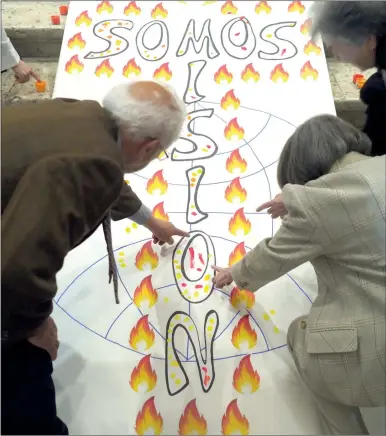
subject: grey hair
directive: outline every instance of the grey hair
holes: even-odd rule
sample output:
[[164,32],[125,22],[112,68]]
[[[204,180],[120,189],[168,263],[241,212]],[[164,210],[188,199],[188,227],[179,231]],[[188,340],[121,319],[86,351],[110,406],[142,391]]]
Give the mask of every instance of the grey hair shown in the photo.
[[278,183],[281,189],[286,183],[303,185],[328,173],[334,163],[350,152],[357,152],[365,155],[369,155],[371,151],[371,141],[366,135],[347,122],[335,116],[326,114],[311,118],[298,127],[291,137],[288,139],[280,155],[277,172]]
[[386,1],[338,1],[315,1],[311,7],[312,29],[312,38],[314,39],[316,35],[321,34],[322,38],[337,38],[351,45],[361,45],[371,36],[382,36],[386,31]]

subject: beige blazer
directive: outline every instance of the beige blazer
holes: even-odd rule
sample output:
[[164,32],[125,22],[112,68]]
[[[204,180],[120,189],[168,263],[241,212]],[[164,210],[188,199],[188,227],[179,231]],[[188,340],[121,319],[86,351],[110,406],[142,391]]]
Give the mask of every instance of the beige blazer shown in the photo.
[[385,401],[385,297],[386,292],[385,231],[385,191],[386,179],[385,156],[371,158],[355,153],[350,153],[336,163],[328,174],[303,186],[287,184],[281,193],[288,212],[275,236],[262,241],[238,263],[232,267],[233,278],[239,287],[255,291],[305,262],[310,261],[315,270],[318,282],[318,295],[313,303],[307,321],[304,363],[312,359],[316,365],[309,365],[322,386],[326,384],[339,384],[335,398],[345,403],[362,406],[383,405]]

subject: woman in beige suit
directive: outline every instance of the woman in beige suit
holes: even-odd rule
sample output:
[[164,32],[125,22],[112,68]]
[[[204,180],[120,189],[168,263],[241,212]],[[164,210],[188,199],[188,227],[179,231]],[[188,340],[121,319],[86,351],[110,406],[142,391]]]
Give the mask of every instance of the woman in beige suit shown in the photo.
[[213,267],[217,272],[214,279],[215,285],[220,288],[234,281],[239,288],[255,291],[307,261],[312,262],[318,281],[318,294],[308,314],[294,320],[288,330],[287,343],[300,375],[315,397],[325,434],[368,434],[358,408],[385,405],[385,289],[386,279],[385,200],[386,170],[384,157],[370,157],[371,143],[367,136],[349,124],[329,114],[312,118],[299,127],[287,142],[280,156],[278,167],[278,180],[287,214],[283,218],[282,225],[273,237],[263,240],[238,263],[230,268]]

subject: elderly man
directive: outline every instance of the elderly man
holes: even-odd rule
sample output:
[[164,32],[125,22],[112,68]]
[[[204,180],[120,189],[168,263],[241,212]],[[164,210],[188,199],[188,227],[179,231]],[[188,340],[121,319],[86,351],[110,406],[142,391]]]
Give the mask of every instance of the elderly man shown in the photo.
[[128,218],[152,231],[155,243],[173,242],[173,235],[184,236],[189,235],[170,223],[154,218],[151,212],[124,182],[123,173],[141,170],[178,139],[185,116],[184,105],[171,89],[150,81],[117,85],[106,95],[102,106],[96,102],[56,99],[35,105],[27,104],[3,109],[2,117],[2,399],[2,434],[68,434],[67,427],[57,418],[54,386],[51,378],[52,362],[56,357],[58,345],[56,326],[50,316],[57,287],[55,278],[68,252],[85,240],[103,223],[110,263],[110,277],[114,278],[115,295],[118,302],[116,272],[112,250],[110,216],[115,220]]

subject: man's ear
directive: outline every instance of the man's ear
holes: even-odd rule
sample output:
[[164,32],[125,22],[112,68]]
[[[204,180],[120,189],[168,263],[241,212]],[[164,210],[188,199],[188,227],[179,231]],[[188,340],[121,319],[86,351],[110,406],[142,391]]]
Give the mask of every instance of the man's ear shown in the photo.
[[160,141],[157,139],[153,139],[151,140],[147,140],[143,147],[146,155],[149,156],[153,156],[160,148]]

